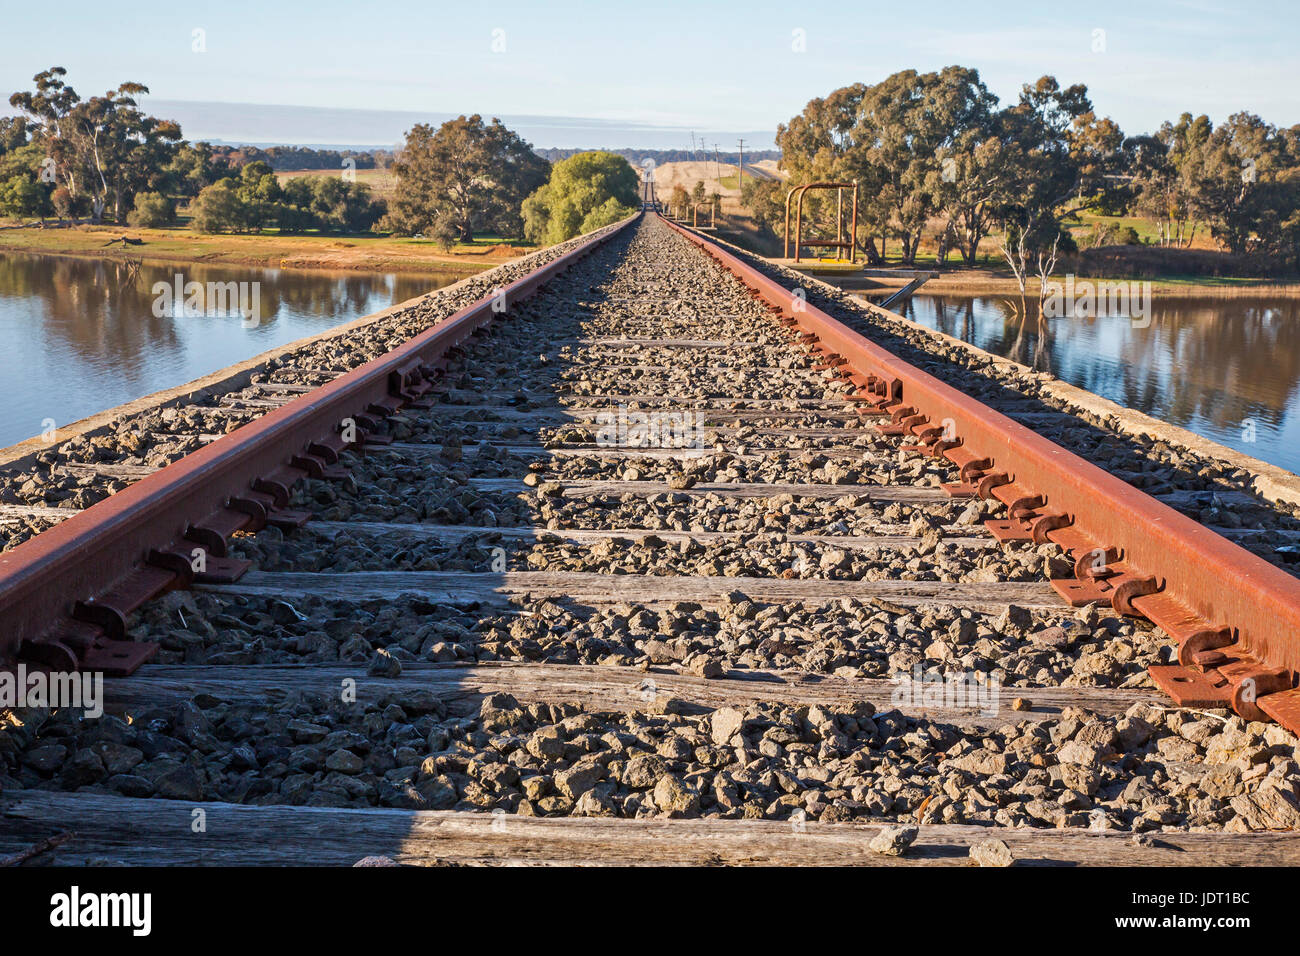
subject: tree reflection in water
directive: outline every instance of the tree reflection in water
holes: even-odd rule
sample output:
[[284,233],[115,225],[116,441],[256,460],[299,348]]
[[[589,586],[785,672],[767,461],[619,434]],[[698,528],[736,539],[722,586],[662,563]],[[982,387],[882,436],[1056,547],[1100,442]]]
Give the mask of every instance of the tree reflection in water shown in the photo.
[[[1300,301],[1281,297],[1154,297],[1149,327],[1137,327],[1128,316],[1103,314],[1096,318],[1043,316],[1032,299],[1022,314],[1018,302],[998,297],[942,296],[914,296],[903,309],[909,319],[1038,370],[1051,372],[1065,381],[1290,470],[1300,468]],[[1254,421],[1256,442],[1247,441],[1246,421]]]
[[[0,332],[5,338],[0,365],[0,447],[40,433],[47,418],[60,426],[157,390],[179,385],[293,340],[315,334],[447,284],[459,277],[451,275],[393,275],[220,267],[189,264],[142,264],[137,272],[117,260],[0,253]],[[153,287],[158,281],[173,284],[179,272],[183,282],[259,282],[261,323],[247,329],[238,315],[155,316]]]

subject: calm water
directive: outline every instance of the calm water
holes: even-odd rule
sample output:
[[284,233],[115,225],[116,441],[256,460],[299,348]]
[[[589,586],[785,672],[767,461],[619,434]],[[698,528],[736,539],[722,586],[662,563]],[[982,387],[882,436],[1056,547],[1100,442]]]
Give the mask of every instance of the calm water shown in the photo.
[[[455,281],[456,276],[414,276],[315,272],[185,265],[144,267],[131,279],[124,265],[100,260],[0,253],[0,448],[41,433],[50,419],[59,427],[155,391],[177,386],[296,339],[315,334]],[[245,282],[250,307],[253,281],[258,283],[259,317],[255,326],[232,307],[223,313],[215,302],[186,314],[184,309],[163,309],[163,317],[155,317],[153,286],[156,282],[174,283],[177,271],[188,281],[206,283]]]
[[1032,302],[1026,322],[1003,297],[920,296],[908,303],[903,312],[910,319],[991,352],[1052,373],[1067,382],[1286,469],[1300,473],[1300,300],[1281,298],[1153,298],[1148,328],[1136,327],[1128,316],[1072,317],[1039,320]]

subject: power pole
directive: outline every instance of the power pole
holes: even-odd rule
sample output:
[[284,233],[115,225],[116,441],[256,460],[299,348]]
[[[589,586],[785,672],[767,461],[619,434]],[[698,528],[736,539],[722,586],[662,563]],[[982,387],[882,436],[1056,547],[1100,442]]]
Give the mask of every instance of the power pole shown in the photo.
[[739,150],[738,177],[738,187],[743,194],[743,150],[744,140],[742,138],[738,140]]

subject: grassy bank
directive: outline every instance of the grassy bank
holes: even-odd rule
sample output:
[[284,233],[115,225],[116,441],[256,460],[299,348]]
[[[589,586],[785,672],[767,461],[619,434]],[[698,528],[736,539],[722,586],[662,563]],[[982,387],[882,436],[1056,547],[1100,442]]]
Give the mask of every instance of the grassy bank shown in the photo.
[[[156,229],[85,225],[66,228],[0,228],[0,251],[143,260],[147,262],[200,262],[209,264],[297,269],[330,269],[375,272],[426,273],[469,275],[532,251],[532,247],[483,236],[471,244],[458,244],[446,253],[434,241],[377,236],[281,235],[273,231],[252,235],[204,235],[183,226]],[[141,240],[143,245],[106,244],[123,236]]]
[[[1127,283],[1150,281],[1152,295],[1167,297],[1300,297],[1300,282],[1241,277],[1189,276],[1172,275],[1141,280],[1130,277],[1076,277],[1076,283]],[[1019,295],[1019,287],[1009,270],[986,267],[954,267],[950,264],[938,277],[928,280],[921,290],[923,294],[987,295]],[[845,263],[822,262],[805,259],[798,267],[830,282],[860,274],[864,267],[860,261],[855,267]],[[909,280],[901,277],[881,277],[874,279],[880,292],[901,288]],[[880,268],[927,270],[934,264],[919,261],[911,267],[894,264]],[[1039,284],[1035,276],[1028,281],[1027,295],[1037,296]],[[1058,270],[1051,281],[1065,282],[1065,271]],[[875,289],[860,289],[869,296]]]
[[[531,252],[535,247],[484,236],[444,251],[432,240],[365,235],[281,235],[274,231],[248,235],[205,235],[183,225],[159,229],[85,225],[65,228],[0,228],[0,251],[76,256],[164,263],[187,263],[274,268],[424,274],[463,277]],[[1151,276],[1152,293],[1169,297],[1300,296],[1300,281],[1239,277],[1170,275]],[[1019,294],[1010,271],[988,259],[984,265],[970,268],[949,263],[942,275],[925,283],[924,292],[933,294],[978,295]],[[780,256],[780,245],[763,245],[752,230],[727,230],[725,226],[737,224],[735,216],[723,221],[725,237],[766,256]],[[820,274],[852,273],[863,268],[857,265],[804,262]],[[885,291],[902,286],[906,279],[880,278],[877,286]],[[142,245],[106,244],[123,236],[141,240]],[[933,268],[933,260],[921,255],[913,269]],[[1091,281],[1140,281],[1121,276],[1092,277]],[[1030,294],[1037,294],[1037,280],[1030,280]]]

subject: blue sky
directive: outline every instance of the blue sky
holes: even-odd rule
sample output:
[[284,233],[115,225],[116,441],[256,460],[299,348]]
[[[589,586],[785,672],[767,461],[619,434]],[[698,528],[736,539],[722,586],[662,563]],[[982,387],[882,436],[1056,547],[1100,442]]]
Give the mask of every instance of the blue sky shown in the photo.
[[[935,69],[955,62],[975,67],[1003,100],[1014,98],[1020,84],[1044,73],[1088,85],[1098,112],[1114,117],[1128,133],[1148,130],[1188,109],[1217,119],[1246,108],[1281,126],[1300,122],[1300,58],[1294,54],[1300,7],[1284,3],[1144,2],[1035,3],[884,3],[862,0],[841,4],[741,2],[533,2],[450,3],[319,0],[295,5],[231,0],[215,3],[137,1],[123,6],[70,0],[55,4],[5,0],[6,53],[0,66],[0,89],[25,89],[34,73],[54,63],[68,67],[72,84],[85,96],[130,78],[147,84],[158,99],[260,103],[359,109],[584,117],[725,131],[772,130],[814,97],[851,82],[877,80],[900,68]],[[207,52],[194,52],[194,30],[202,30]]]

